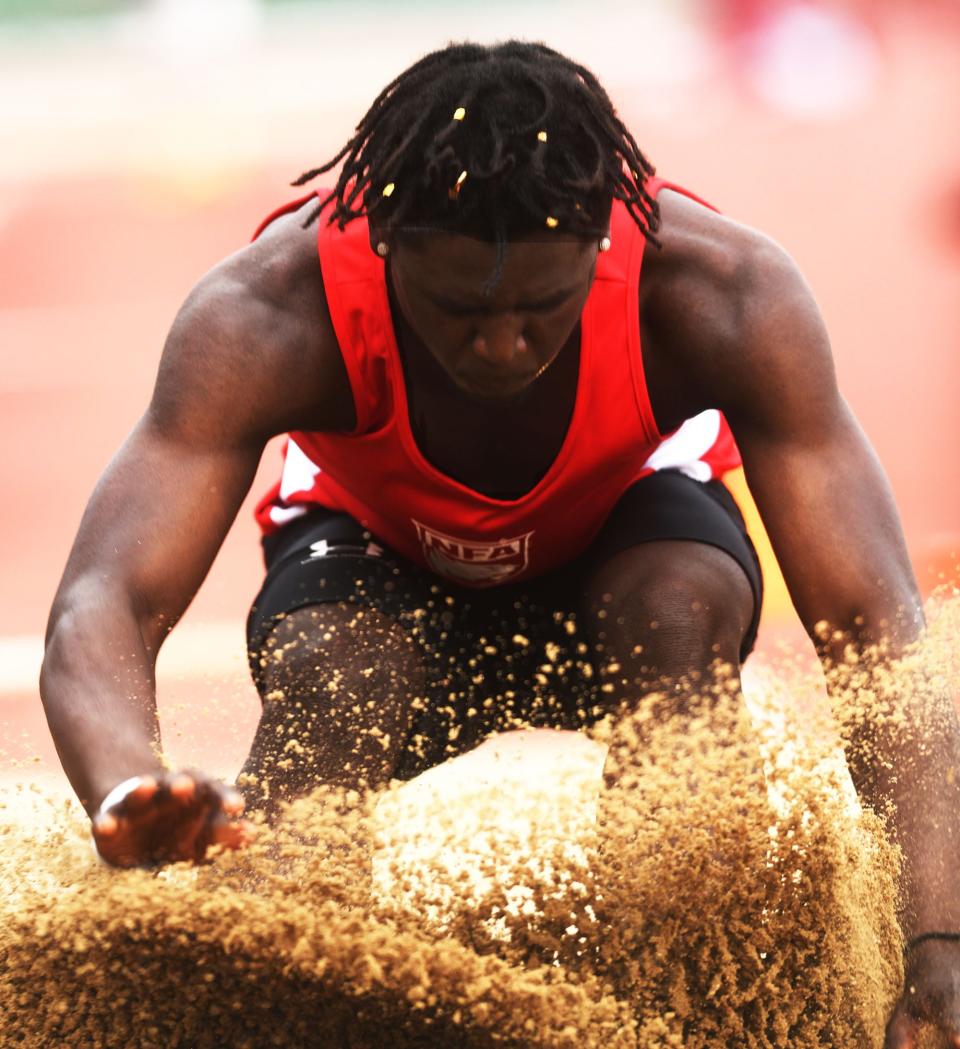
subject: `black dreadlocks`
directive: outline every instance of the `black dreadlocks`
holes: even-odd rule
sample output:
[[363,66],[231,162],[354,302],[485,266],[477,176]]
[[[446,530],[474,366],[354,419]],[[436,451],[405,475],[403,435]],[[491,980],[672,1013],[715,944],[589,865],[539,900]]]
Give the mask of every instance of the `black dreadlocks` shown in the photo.
[[342,230],[351,220],[366,215],[381,233],[425,231],[462,233],[497,243],[499,268],[508,237],[550,236],[552,229],[592,239],[607,232],[613,198],[623,201],[647,239],[655,243],[660,218],[657,204],[644,187],[653,169],[618,116],[607,93],[589,70],[543,44],[512,40],[498,45],[454,44],[423,57],[384,88],[356,128],[356,134],[330,162],[302,174],[292,185],[300,186],[345,160],[336,187],[312,212],[304,225],[312,223],[331,200],[337,201],[328,219]]

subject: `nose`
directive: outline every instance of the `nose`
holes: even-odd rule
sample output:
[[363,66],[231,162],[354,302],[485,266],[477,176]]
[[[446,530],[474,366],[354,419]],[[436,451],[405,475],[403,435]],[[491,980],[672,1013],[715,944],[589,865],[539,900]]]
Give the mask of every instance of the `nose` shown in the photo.
[[506,318],[491,322],[475,333],[472,342],[473,351],[488,364],[494,367],[523,370],[527,365],[527,358],[529,347],[521,326],[517,321]]

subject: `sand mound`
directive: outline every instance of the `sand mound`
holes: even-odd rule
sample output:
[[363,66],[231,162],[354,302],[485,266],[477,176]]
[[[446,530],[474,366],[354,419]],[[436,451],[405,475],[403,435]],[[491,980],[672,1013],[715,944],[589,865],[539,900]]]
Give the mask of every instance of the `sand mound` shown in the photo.
[[[452,793],[423,781],[363,799],[323,792],[290,807],[281,823],[244,853],[219,856],[208,867],[116,872],[94,863],[79,810],[20,791],[4,798],[0,932],[0,1017],[5,1045],[242,1047],[305,1046],[754,1047],[880,1047],[885,1019],[902,983],[901,943],[896,920],[897,855],[876,816],[859,810],[837,749],[836,729],[790,695],[810,695],[809,681],[782,682],[767,714],[748,718],[736,696],[721,690],[694,722],[661,724],[646,705],[630,722],[598,729],[598,741],[611,748],[603,790],[596,746],[577,745],[533,784],[508,775]],[[938,688],[957,681],[951,646],[959,616],[956,598],[937,612],[923,666]]]

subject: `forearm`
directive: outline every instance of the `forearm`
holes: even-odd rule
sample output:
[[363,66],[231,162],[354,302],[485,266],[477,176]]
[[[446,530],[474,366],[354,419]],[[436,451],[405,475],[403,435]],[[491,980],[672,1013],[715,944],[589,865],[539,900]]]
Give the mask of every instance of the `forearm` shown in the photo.
[[148,652],[134,613],[121,594],[105,588],[88,589],[84,594],[60,600],[52,616],[39,686],[48,724],[65,772],[85,809],[91,814],[115,784],[131,776],[161,769],[154,679],[155,652]]
[[952,703],[942,692],[906,685],[886,706],[886,717],[866,714],[849,736],[848,757],[850,772],[862,802],[886,818],[889,831],[901,850],[903,864],[901,876],[902,928],[907,938],[932,930],[960,933],[960,870],[956,864],[960,847],[960,728]]

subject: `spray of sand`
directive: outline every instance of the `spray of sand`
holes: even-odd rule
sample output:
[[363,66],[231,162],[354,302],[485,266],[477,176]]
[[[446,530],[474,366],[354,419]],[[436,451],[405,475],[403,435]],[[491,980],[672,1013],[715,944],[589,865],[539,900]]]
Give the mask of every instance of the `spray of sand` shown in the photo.
[[[901,940],[896,918],[898,858],[879,817],[857,806],[831,721],[807,679],[781,668],[767,708],[747,714],[735,689],[717,686],[692,720],[662,722],[653,696],[629,719],[603,724],[595,734],[609,749],[606,785],[576,747],[547,787],[487,784],[451,797],[409,785],[366,797],[325,791],[296,803],[248,851],[222,855],[201,869],[180,864],[157,872],[107,870],[94,863],[80,810],[24,790],[7,796],[0,812],[0,1024],[6,1045],[110,1047],[426,1046],[623,1047],[880,1047],[885,1019],[902,983]],[[903,731],[917,731],[917,721],[900,721],[895,697],[921,680],[956,695],[960,598],[955,593],[932,606],[930,635],[905,669],[878,680],[845,667],[835,712],[871,710]]]

